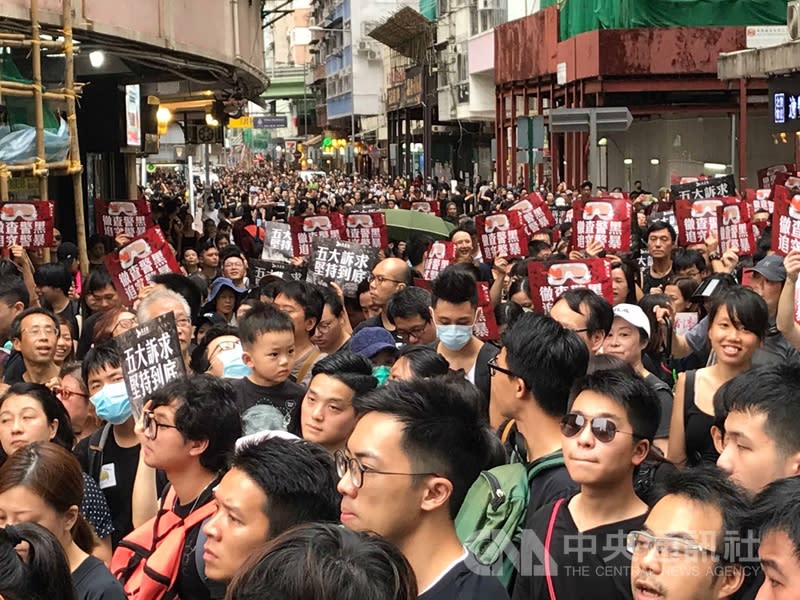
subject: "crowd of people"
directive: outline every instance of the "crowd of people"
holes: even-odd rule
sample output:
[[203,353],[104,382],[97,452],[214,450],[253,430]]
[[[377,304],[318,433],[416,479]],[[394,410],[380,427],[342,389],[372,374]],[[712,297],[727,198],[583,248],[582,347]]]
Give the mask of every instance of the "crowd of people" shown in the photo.
[[[800,251],[775,255],[767,228],[752,258],[722,251],[713,235],[692,247],[678,247],[676,230],[658,217],[670,202],[668,189],[651,196],[639,186],[630,193],[634,244],[627,255],[607,256],[601,244],[570,251],[568,222],[533,234],[527,257],[483,260],[473,216],[509,207],[524,190],[482,182],[470,189],[420,178],[364,180],[343,175],[307,178],[265,169],[219,170],[209,190],[195,181],[199,215],[188,209],[185,179],[170,171],[155,172],[142,195],[181,263],[181,272],[156,274],[131,306],[124,303],[101,259],[126,243],[126,238],[90,240],[91,270],[79,273],[76,245],[56,237],[51,257],[16,246],[0,264],[0,342],[4,342],[0,394],[0,595],[4,600],[185,599],[553,599],[557,598],[776,599],[800,597],[800,327],[794,319]],[[263,222],[379,204],[388,211],[411,199],[439,202],[442,217],[451,221],[456,260],[425,287],[419,287],[432,237],[422,233],[392,241],[351,299],[339,287],[268,276],[253,282],[248,267],[263,242]],[[124,333],[171,313],[187,375],[168,381],[135,407],[125,377]],[[562,292],[547,315],[536,312],[527,266],[533,261],[592,257],[610,261],[613,298],[579,287]],[[487,282],[498,330],[491,340],[475,336],[479,281]],[[542,193],[555,210],[599,193],[586,181],[573,193],[564,186]],[[694,324],[684,331],[674,325],[689,313]]]

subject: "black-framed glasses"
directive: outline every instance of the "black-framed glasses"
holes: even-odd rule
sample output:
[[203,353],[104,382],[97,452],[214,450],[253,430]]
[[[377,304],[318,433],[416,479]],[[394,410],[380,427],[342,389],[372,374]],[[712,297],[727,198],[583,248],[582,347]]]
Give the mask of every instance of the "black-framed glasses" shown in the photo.
[[167,428],[178,429],[177,426],[160,423],[155,419],[155,414],[151,411],[145,411],[143,414],[143,431],[150,440],[156,440],[159,428]]
[[364,474],[371,473],[384,475],[405,476],[438,476],[438,474],[433,472],[417,473],[393,472],[381,471],[366,467],[359,462],[356,458],[347,456],[342,450],[337,450],[334,455],[335,463],[338,476],[342,478],[349,472],[352,485],[359,489],[363,486]]
[[717,552],[706,548],[701,545],[687,539],[672,537],[658,537],[639,529],[628,533],[626,539],[626,548],[630,554],[647,554],[654,546],[660,557],[675,560],[680,560],[700,554],[706,554],[717,560],[721,560],[722,556]]
[[401,339],[406,340],[412,338],[419,340],[423,335],[429,324],[428,322],[424,325],[415,327],[410,329],[406,331],[398,329],[395,330],[395,332]]
[[487,365],[489,369],[489,373],[490,377],[493,377],[496,371],[503,373],[511,377],[520,377],[508,369],[500,366],[497,362],[497,355],[496,355],[487,361]]
[[222,352],[232,350],[241,347],[241,341],[237,339],[238,340],[228,340],[219,342],[217,346],[208,357],[209,362],[216,354]]
[[398,283],[404,283],[404,282],[386,277],[382,275],[375,275],[371,273],[368,277],[368,282],[371,283],[375,281],[380,285],[387,281]]
[[590,426],[592,433],[597,440],[603,443],[609,443],[614,439],[617,433],[621,433],[635,437],[639,437],[637,434],[618,430],[616,424],[610,419],[606,417],[595,417],[590,419],[578,413],[569,413],[562,418],[560,427],[562,434],[567,437],[573,437],[577,435],[588,425]]
[[131,329],[137,326],[137,320],[134,318],[123,318],[125,319],[120,319],[117,323],[111,330],[112,336],[118,328],[122,328],[123,332]]

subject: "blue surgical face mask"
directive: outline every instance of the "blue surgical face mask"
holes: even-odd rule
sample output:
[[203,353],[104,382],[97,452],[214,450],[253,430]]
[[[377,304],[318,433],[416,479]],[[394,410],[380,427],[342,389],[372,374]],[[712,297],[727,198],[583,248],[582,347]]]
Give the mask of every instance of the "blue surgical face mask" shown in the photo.
[[473,329],[472,325],[440,325],[436,324],[437,336],[445,347],[452,351],[459,351],[471,340]]
[[239,379],[248,376],[252,373],[252,369],[243,362],[243,352],[242,347],[238,346],[234,348],[220,352],[217,357],[223,367],[223,373],[221,377],[235,379]]
[[373,367],[373,377],[378,381],[378,386],[382,386],[389,380],[390,374],[390,367],[383,365]]
[[107,384],[99,391],[89,398],[95,407],[97,416],[113,425],[119,425],[125,422],[132,415],[132,411],[125,382],[120,380],[119,382]]

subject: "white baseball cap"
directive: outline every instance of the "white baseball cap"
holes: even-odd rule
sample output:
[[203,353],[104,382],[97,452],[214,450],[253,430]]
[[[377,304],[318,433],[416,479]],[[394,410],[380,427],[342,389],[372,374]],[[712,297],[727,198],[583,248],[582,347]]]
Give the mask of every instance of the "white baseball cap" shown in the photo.
[[614,317],[618,317],[624,320],[631,325],[644,331],[649,339],[651,332],[650,323],[644,311],[638,305],[623,303],[614,306],[613,311]]

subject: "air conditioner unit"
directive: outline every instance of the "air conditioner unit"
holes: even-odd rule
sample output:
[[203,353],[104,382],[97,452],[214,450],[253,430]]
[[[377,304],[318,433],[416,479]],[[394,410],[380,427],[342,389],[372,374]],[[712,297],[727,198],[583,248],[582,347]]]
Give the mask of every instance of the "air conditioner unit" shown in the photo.
[[379,53],[374,50],[369,50],[366,55],[368,60],[377,60],[380,58]]
[[359,40],[357,46],[358,53],[359,52],[365,52],[371,50],[371,45],[369,41],[365,40]]
[[788,35],[790,40],[800,40],[800,0],[789,0],[787,7],[787,17]]

